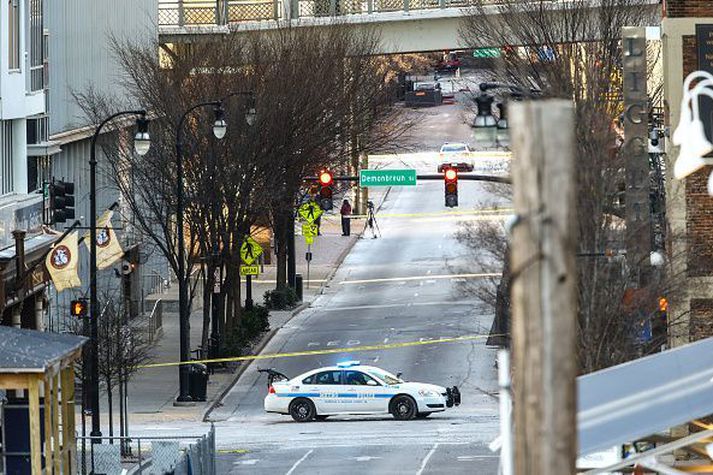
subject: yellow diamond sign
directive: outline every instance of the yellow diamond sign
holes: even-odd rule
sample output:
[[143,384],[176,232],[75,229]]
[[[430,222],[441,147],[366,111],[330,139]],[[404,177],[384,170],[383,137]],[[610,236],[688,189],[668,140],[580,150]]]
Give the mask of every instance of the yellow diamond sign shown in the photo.
[[319,218],[323,212],[317,203],[313,202],[308,202],[301,205],[298,209],[298,213],[303,220],[311,224]]
[[252,238],[248,236],[245,239],[241,247],[240,251],[240,255],[242,260],[245,265],[250,266],[256,261],[263,252],[261,246]]

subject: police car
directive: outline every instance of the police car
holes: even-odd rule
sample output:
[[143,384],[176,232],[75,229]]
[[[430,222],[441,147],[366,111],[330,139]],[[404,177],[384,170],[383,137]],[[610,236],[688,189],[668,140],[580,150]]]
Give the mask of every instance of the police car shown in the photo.
[[448,408],[459,405],[461,401],[460,393],[457,387],[447,388],[430,384],[404,381],[399,377],[377,367],[362,365],[357,361],[348,361],[333,366],[316,369],[302,374],[292,379],[272,369],[258,369],[268,375],[268,393],[264,401],[265,411],[269,413],[290,414],[295,421],[302,422],[317,420],[323,420],[332,415],[357,415],[392,414],[396,420],[407,420],[426,417],[433,412],[441,412]]

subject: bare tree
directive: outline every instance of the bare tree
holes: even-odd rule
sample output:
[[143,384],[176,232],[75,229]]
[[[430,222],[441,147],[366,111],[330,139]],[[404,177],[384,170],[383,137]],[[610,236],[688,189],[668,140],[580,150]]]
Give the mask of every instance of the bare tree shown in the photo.
[[[462,21],[461,34],[466,43],[478,46],[502,46],[503,54],[498,68],[490,73],[492,80],[516,85],[526,90],[533,88],[542,91],[542,96],[568,98],[574,102],[577,166],[579,245],[579,363],[581,372],[588,372],[622,362],[650,351],[655,351],[666,338],[665,332],[647,344],[640,343],[640,324],[656,317],[658,296],[675,294],[680,285],[680,278],[664,271],[651,278],[643,289],[631,289],[631,278],[644,264],[606,256],[609,251],[623,248],[625,226],[621,194],[625,181],[618,119],[622,109],[622,49],[620,43],[622,26],[646,26],[654,20],[655,9],[644,0],[606,0],[599,2],[575,0],[559,11],[546,1],[530,2],[525,7],[519,0],[504,0],[496,6],[486,0],[478,0]],[[477,257],[482,263],[484,254],[491,254],[485,265],[493,266],[494,258],[506,258],[505,232],[498,226],[465,226],[458,236],[461,241],[474,248],[483,244],[487,251],[481,251]],[[478,288],[476,294],[495,306],[498,292],[495,281]],[[659,96],[661,86],[654,86],[650,92],[651,99]],[[508,285],[511,277],[507,269],[500,285]],[[485,14],[491,14],[488,21],[483,20]]]

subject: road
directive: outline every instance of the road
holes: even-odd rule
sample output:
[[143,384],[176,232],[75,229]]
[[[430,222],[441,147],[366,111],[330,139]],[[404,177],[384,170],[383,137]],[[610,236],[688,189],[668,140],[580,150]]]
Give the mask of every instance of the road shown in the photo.
[[[391,416],[369,417],[334,417],[326,421],[298,424],[286,416],[264,413],[262,406],[266,390],[266,379],[256,371],[258,362],[249,367],[213,414],[219,436],[219,473],[282,474],[406,473],[413,474],[461,473],[496,474],[498,456],[487,448],[498,432],[497,384],[494,349],[486,348],[484,339],[462,342],[444,343],[352,353],[320,355],[259,361],[260,367],[273,367],[291,376],[345,359],[355,359],[395,372],[402,371],[406,379],[462,388],[463,405],[425,420],[395,421]],[[376,216],[382,236],[373,240],[368,232],[358,241],[322,295],[309,308],[296,316],[273,338],[263,352],[276,353],[417,341],[488,333],[493,313],[474,298],[456,293],[458,280],[477,278],[478,269],[474,268],[466,275],[455,274],[467,261],[467,251],[453,238],[460,220],[477,219],[477,213],[466,214],[499,199],[489,194],[488,187],[477,182],[460,182],[458,215],[444,207],[443,182],[431,180],[412,187],[393,187]],[[427,110],[418,132],[423,150],[437,150],[443,141],[468,141],[470,129],[462,123],[457,105]],[[414,167],[421,173],[435,173],[438,157],[419,154],[383,159],[378,167]]]

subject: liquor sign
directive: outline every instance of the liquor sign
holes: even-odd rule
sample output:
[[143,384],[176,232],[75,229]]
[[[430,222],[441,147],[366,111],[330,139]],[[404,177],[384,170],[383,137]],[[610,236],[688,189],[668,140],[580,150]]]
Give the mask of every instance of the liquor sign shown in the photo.
[[[698,24],[696,27],[696,40],[698,64],[698,70],[704,71],[713,74],[713,25],[709,24]],[[709,141],[713,141],[713,99],[703,93],[698,96],[700,108],[700,117],[704,125],[704,130]]]

